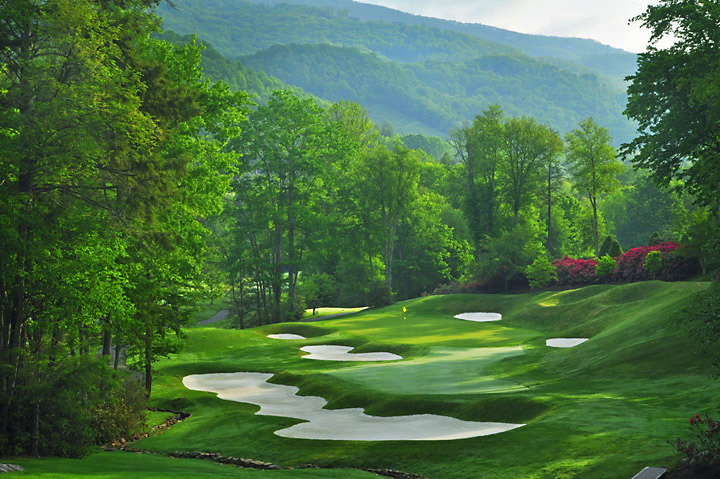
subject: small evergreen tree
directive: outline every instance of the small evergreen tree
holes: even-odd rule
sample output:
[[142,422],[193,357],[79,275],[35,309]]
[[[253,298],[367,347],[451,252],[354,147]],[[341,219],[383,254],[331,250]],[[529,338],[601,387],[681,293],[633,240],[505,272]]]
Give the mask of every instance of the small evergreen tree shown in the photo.
[[623,252],[622,248],[616,238],[612,236],[608,235],[604,240],[601,247],[599,251],[599,258],[603,258],[606,254],[612,258],[616,258],[622,256]]

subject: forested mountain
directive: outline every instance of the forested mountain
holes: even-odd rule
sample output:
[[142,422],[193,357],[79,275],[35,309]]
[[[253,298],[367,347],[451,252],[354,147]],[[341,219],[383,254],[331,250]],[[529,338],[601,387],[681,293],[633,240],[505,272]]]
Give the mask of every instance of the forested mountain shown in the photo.
[[[214,63],[204,65],[209,76],[220,76],[241,89],[243,82],[233,80],[233,67],[248,79],[247,67],[276,77],[286,84],[299,87],[323,99],[334,101],[345,99],[359,102],[368,109],[375,124],[390,122],[400,134],[418,133],[446,137],[449,130],[471,119],[490,104],[498,104],[511,115],[531,115],[562,132],[570,131],[582,118],[592,116],[609,129],[617,144],[630,138],[635,128],[622,115],[625,102],[624,86],[617,73],[627,70],[626,55],[622,52],[589,40],[571,39],[523,35],[494,28],[420,17],[385,8],[345,1],[307,0],[290,4],[267,0],[260,1],[177,0],[175,9],[165,5],[159,9],[165,28],[184,34],[194,33],[214,46],[220,54],[233,59],[219,60],[217,52],[209,51]],[[523,52],[554,56],[542,58],[529,56]],[[257,86],[265,88],[269,79],[261,79]],[[613,72],[614,76],[601,75],[598,70]],[[599,67],[595,71],[582,63]]]
[[515,49],[533,57],[546,57],[572,62],[620,80],[635,70],[636,55],[589,39],[569,38],[525,34],[475,23],[464,23],[415,15],[385,7],[346,0],[181,0],[176,11],[166,6],[160,10],[167,24],[178,31],[204,33],[206,29],[213,31],[213,40],[224,54],[231,56],[249,54],[277,43],[310,43],[327,42],[368,48],[396,61],[415,61],[429,58],[459,60],[474,58],[477,54],[508,52]]
[[331,101],[345,99],[358,102],[367,108],[376,122],[389,121],[402,133],[421,132],[442,136],[453,127],[472,117],[490,104],[500,104],[510,115],[530,115],[562,131],[570,131],[583,117],[592,116],[609,129],[617,142],[629,140],[632,124],[621,115],[625,99],[623,92],[614,89],[611,83],[590,74],[574,74],[540,60],[517,53],[510,55],[486,55],[470,60],[458,62],[432,60],[410,64],[384,61],[376,55],[352,48],[320,44],[316,45],[277,45],[251,56],[241,58],[242,62],[251,68],[261,70]]
[[[579,63],[605,74],[622,78],[632,73],[636,67],[636,54],[605,45],[590,39],[558,37],[542,35],[525,34],[477,23],[466,23],[415,15],[386,7],[349,0],[293,0],[291,3],[323,8],[330,14],[329,8],[345,13],[351,18],[424,26],[466,34],[487,40],[511,46],[531,56],[540,57],[550,57]],[[273,5],[289,3],[289,0],[247,0],[254,3]]]

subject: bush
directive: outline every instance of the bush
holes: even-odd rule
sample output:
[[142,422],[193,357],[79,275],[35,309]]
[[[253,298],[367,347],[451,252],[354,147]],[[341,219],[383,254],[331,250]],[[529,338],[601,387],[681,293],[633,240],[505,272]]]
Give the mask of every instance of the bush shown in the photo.
[[466,292],[464,286],[460,283],[451,283],[447,284],[440,284],[433,290],[432,294],[434,295],[455,294],[462,293]]
[[648,253],[643,261],[643,269],[654,276],[662,267],[662,254],[657,250],[653,250]]
[[533,263],[526,268],[525,272],[531,288],[541,288],[549,285],[559,277],[555,267],[553,265],[544,255],[535,259]]
[[333,306],[337,295],[337,289],[333,277],[325,273],[317,273],[308,275],[301,275],[301,283],[298,287],[300,293],[305,299],[307,304],[312,304],[317,300],[319,306]]
[[595,273],[598,278],[606,282],[610,278],[611,278],[617,266],[615,259],[608,254],[606,254],[598,259],[597,265],[595,269]]
[[689,419],[690,430],[690,440],[678,439],[676,443],[676,449],[684,456],[681,462],[679,469],[687,471],[699,472],[701,475],[697,475],[686,476],[680,475],[680,477],[719,477],[716,475],[702,475],[705,472],[715,471],[715,473],[720,472],[720,422],[708,416],[702,417],[698,414]]
[[307,307],[307,305],[303,296],[299,294],[295,294],[294,308],[292,308],[286,297],[283,306],[283,310],[287,321],[293,321],[301,319],[305,314]]
[[599,250],[599,257],[604,257],[602,256],[608,255],[613,258],[617,258],[623,254],[623,250],[619,243],[615,238],[611,236],[607,236],[603,242]]
[[[614,279],[618,281],[631,282],[646,280],[654,278],[669,281],[676,281],[691,277],[695,270],[696,262],[691,259],[685,258],[677,254],[678,245],[673,242],[664,242],[654,246],[650,245],[631,249],[626,252],[618,259]],[[660,251],[662,267],[653,274],[643,267],[645,257],[652,251]]]
[[389,285],[384,280],[376,280],[371,285],[368,293],[367,302],[368,306],[373,307],[379,307],[389,305],[393,303],[392,293]]
[[34,419],[37,414],[39,436],[38,441],[38,452],[42,455],[50,455],[68,457],[81,457],[90,446],[128,435],[137,427],[143,425],[146,399],[143,387],[128,371],[114,371],[107,366],[106,358],[97,358],[86,356],[68,357],[56,364],[36,363],[31,368],[22,369],[28,374],[18,374],[15,393],[12,398],[3,397],[4,391],[0,391],[0,400],[5,401],[9,400],[11,404],[7,435],[0,437],[0,456],[13,455],[31,452],[34,438]]
[[565,257],[552,263],[557,272],[557,276],[559,284],[591,284],[596,281],[595,272],[598,262],[594,259],[576,259]]

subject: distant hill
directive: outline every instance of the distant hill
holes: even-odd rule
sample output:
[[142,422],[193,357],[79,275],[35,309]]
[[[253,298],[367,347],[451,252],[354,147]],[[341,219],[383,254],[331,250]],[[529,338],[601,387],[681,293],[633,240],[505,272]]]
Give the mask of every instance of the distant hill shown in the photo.
[[621,80],[634,63],[634,55],[588,40],[526,35],[490,27],[421,17],[386,8],[343,0],[295,0],[292,5],[274,0],[174,0],[175,9],[163,4],[157,12],[163,17],[165,27],[184,34],[193,33],[210,42],[227,59],[212,66],[226,78],[232,78],[231,69],[238,68],[247,83],[248,71],[268,73],[259,83],[264,89],[272,77],[330,101],[342,99],[356,101],[366,107],[377,124],[387,121],[400,133],[447,136],[448,130],[472,118],[492,103],[497,103],[510,115],[530,115],[563,132],[575,127],[581,119],[592,116],[609,129],[617,143],[628,140],[634,133],[634,126],[621,115],[625,104],[624,85]]
[[[223,24],[232,22],[241,27],[248,22],[240,17],[245,13],[257,15],[260,10],[238,4],[245,3],[267,6],[281,5],[282,10],[305,20],[310,16],[333,20],[335,24],[348,24],[342,19],[367,21],[407,26],[418,26],[458,33],[518,50],[533,57],[548,57],[577,63],[593,69],[600,73],[619,79],[632,74],[636,68],[636,54],[609,46],[590,39],[573,38],[526,34],[476,23],[465,23],[416,15],[385,7],[347,0],[195,0],[195,5],[187,0],[182,3],[187,9],[208,8],[224,15]],[[312,33],[315,37],[312,41],[308,38],[299,39],[307,33],[301,26],[301,32],[276,32],[295,37],[287,38],[263,45],[255,39],[258,50],[266,48],[273,43],[310,43],[334,41],[326,30],[328,22],[320,20],[321,28]],[[350,44],[341,39],[342,44],[348,46],[360,46],[362,42]],[[257,24],[266,21],[253,18],[252,23]],[[455,56],[443,58],[458,60],[463,58]],[[371,50],[382,53],[379,49],[368,46]],[[168,16],[168,8],[164,8],[164,15]],[[252,52],[244,51],[236,54],[247,54]],[[223,52],[232,56],[237,55],[230,52]],[[395,61],[405,61],[391,56]],[[484,48],[492,48],[487,43]],[[226,14],[232,15],[228,20]],[[168,18],[173,22],[177,20]]]
[[320,44],[316,45],[277,45],[242,59],[243,63],[256,70],[261,70],[328,100],[348,99],[364,105],[377,123],[388,121],[403,135],[414,131],[444,137],[450,129],[477,114],[491,104],[499,104],[508,114],[516,116],[529,115],[563,132],[575,128],[581,119],[591,115],[610,130],[616,141],[627,141],[633,125],[621,115],[625,99],[624,93],[592,73],[579,75],[519,53],[512,55],[488,55],[462,62],[432,61],[409,64],[384,61],[377,55],[352,48]]

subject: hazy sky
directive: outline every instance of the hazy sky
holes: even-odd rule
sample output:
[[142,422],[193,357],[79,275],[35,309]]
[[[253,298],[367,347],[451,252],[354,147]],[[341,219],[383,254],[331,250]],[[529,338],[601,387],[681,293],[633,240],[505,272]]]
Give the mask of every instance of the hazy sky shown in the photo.
[[643,12],[648,4],[654,4],[658,1],[630,0],[433,0],[357,0],[366,3],[377,4],[416,14],[460,21],[470,23],[480,23],[525,33],[586,38],[590,38],[615,47],[634,52],[644,51],[650,34],[635,22],[628,26],[629,19]]

